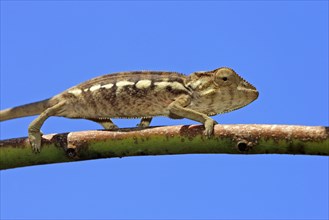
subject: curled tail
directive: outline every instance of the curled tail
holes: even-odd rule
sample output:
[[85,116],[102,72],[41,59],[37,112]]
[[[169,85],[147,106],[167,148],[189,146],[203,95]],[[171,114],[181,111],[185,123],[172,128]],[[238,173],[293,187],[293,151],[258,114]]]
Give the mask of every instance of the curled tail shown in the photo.
[[15,107],[6,109],[0,111],[0,121],[4,121],[12,119],[17,118],[35,115],[41,114],[44,110],[48,108],[54,104],[52,99],[48,99],[44,100],[28,104]]

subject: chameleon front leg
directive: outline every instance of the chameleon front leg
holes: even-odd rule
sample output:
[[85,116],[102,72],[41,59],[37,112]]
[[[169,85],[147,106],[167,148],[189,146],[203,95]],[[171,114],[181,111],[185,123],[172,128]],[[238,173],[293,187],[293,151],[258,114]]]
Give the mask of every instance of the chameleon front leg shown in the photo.
[[192,120],[197,121],[203,124],[205,128],[204,135],[208,136],[208,137],[212,135],[214,130],[214,125],[218,123],[217,122],[205,114],[195,111],[186,107],[190,104],[191,98],[187,95],[182,95],[169,105],[169,117],[171,117],[175,118],[180,117],[187,118]]
[[98,119],[93,119],[89,118],[87,119],[95,122],[99,124],[106,130],[114,130],[118,129],[118,126],[114,124],[110,118]]
[[142,118],[139,124],[137,124],[137,127],[141,128],[145,128],[149,126],[152,120],[152,117],[144,117],[146,118]]
[[49,108],[44,111],[34,120],[32,122],[29,126],[28,129],[28,135],[30,143],[32,147],[32,150],[37,153],[40,152],[41,146],[41,139],[42,133],[41,135],[40,129],[45,121],[45,120],[51,116],[57,115],[55,114],[62,109],[60,108],[65,104],[64,100],[63,102],[60,102],[53,106]]

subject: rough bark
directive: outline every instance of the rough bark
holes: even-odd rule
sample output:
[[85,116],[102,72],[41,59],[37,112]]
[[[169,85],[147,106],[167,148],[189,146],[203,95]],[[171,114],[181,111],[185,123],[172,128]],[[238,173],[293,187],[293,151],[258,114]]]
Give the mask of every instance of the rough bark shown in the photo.
[[18,138],[0,141],[0,169],[7,169],[35,165],[105,158],[154,155],[191,154],[215,154],[219,153],[228,154],[288,154],[311,155],[329,155],[329,127],[317,126],[268,125],[215,125],[214,137],[208,138],[202,135],[203,126],[197,125],[191,126],[176,126],[154,127],[143,129],[121,129],[117,131],[93,131],[73,132],[61,134],[43,135],[41,154],[37,154],[33,153],[27,138]]

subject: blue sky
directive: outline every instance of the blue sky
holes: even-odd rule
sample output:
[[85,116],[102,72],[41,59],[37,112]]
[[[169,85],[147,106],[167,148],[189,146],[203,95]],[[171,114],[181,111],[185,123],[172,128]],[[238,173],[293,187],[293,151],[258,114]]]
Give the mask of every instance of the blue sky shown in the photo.
[[[188,74],[200,70],[210,70],[223,66],[231,67],[260,90],[260,99],[246,107],[231,113],[213,116],[221,124],[273,124],[328,125],[328,1],[246,1],[134,2],[80,1],[1,1],[1,109],[48,98],[80,82],[107,73],[130,70],[161,70],[176,71]],[[135,157],[38,166],[1,171],[1,219],[91,219],[131,218],[238,219],[328,219],[328,157],[279,155],[182,155],[174,156]],[[100,129],[98,125],[89,121],[52,117],[46,121],[41,131],[48,133]],[[27,128],[33,116],[1,123],[1,139],[26,136]],[[189,120],[175,120],[159,117],[153,121],[152,125],[197,124]],[[114,120],[121,127],[131,127],[137,125],[137,120]]]

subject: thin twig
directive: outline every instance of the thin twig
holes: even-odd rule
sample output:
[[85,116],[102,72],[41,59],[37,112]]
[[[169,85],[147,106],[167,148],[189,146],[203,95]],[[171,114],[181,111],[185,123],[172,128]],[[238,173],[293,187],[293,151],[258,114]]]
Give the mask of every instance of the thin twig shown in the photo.
[[213,154],[217,153],[232,154],[289,154],[312,155],[329,155],[329,127],[317,126],[268,125],[215,125],[214,137],[208,138],[202,135],[203,126],[199,125],[191,126],[176,126],[154,127],[143,129],[120,129],[117,131],[87,131],[48,135],[43,136],[41,153],[37,154],[33,153],[27,138],[19,138],[0,141],[0,169],[5,169],[35,165],[105,158],[147,155],[197,154]]

